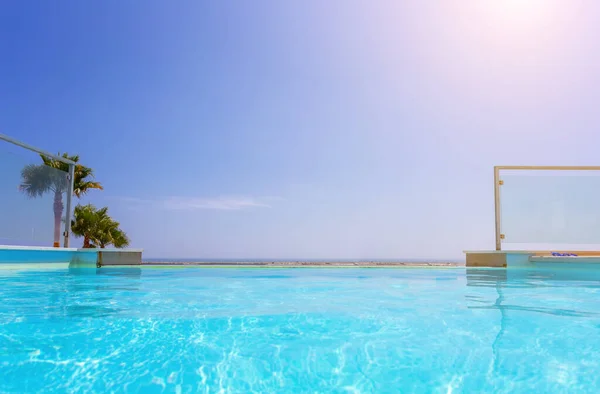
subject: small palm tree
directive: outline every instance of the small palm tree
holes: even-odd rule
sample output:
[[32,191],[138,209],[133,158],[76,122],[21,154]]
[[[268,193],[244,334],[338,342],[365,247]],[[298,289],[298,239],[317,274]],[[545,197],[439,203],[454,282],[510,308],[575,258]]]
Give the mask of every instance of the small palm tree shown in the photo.
[[[64,207],[62,196],[69,188],[67,177],[69,165],[60,161],[41,155],[40,156],[44,164],[36,165],[33,164],[25,166],[21,172],[22,181],[18,189],[31,198],[36,198],[50,192],[54,194],[54,201],[53,205],[54,215],[54,247],[59,247],[60,243],[61,224]],[[80,197],[85,194],[91,189],[103,189],[100,183],[89,180],[93,177],[93,170],[80,164],[75,163],[74,174],[74,184],[73,195]],[[65,152],[62,157],[78,163],[80,156],[70,156]]]
[[91,238],[99,220],[108,220],[107,207],[97,210],[93,205],[89,204],[87,205],[77,205],[74,210],[74,218],[71,224],[71,229],[74,235],[81,237],[83,237],[83,248],[92,248],[92,243]]
[[113,245],[117,248],[122,248],[129,245],[129,240],[125,232],[119,228],[119,223],[114,220],[109,216],[107,207],[96,209],[93,205],[89,204],[84,206],[79,205],[75,207],[74,218],[72,222],[72,232],[76,235],[84,238],[83,245],[84,248],[104,248],[109,245]]

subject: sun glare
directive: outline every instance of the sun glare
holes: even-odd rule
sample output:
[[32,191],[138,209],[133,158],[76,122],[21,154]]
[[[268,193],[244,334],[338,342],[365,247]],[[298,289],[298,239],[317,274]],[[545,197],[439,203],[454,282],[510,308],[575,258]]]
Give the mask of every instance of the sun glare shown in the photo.
[[517,12],[527,12],[534,11],[539,8],[544,6],[544,3],[550,3],[546,0],[499,0],[494,2],[502,5],[508,9],[512,9],[512,11]]
[[542,20],[555,11],[557,3],[552,0],[489,0],[480,3],[493,18],[508,23],[523,23],[527,24]]

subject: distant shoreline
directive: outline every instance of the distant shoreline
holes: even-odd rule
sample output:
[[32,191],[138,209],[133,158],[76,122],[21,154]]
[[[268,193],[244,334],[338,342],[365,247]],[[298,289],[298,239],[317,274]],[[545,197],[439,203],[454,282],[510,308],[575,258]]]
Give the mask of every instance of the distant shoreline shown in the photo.
[[382,267],[424,266],[439,267],[460,267],[466,264],[459,262],[415,262],[407,261],[389,262],[367,261],[334,261],[336,262],[328,261],[241,261],[237,262],[201,261],[187,261],[183,262],[179,261],[146,261],[142,262],[142,266],[158,266],[162,265],[183,266],[241,266],[286,267]]

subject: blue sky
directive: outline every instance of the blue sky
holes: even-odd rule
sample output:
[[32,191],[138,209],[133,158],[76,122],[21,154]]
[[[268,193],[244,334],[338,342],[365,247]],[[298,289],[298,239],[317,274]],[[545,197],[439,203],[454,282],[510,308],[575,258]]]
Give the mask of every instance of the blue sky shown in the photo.
[[600,5],[581,1],[438,1],[308,1],[204,2],[194,1],[100,2],[38,2],[4,1],[0,6],[0,131],[44,149],[79,154],[85,164],[94,168],[106,191],[93,193],[84,201],[106,206],[132,238],[133,246],[145,248],[147,257],[392,258],[460,258],[462,249],[494,248],[492,166],[502,164],[594,165],[599,163],[600,81],[598,48]]

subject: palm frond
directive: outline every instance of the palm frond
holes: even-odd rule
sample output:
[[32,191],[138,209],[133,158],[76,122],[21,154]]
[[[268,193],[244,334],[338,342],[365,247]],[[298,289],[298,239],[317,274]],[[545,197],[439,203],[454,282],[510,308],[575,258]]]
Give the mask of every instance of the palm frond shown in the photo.
[[92,189],[96,189],[103,190],[103,186],[98,182],[88,181],[82,181],[74,183],[74,187],[73,191],[74,195],[78,197],[79,198],[85,195],[88,191]]
[[112,243],[115,248],[123,248],[129,246],[130,242],[129,238],[128,237],[125,232],[118,228],[118,229],[114,230],[112,234]]
[[[74,178],[74,194],[78,197],[85,195],[89,190],[96,189],[103,190],[102,185],[98,182],[96,182],[89,180],[94,178],[93,170],[91,168],[84,166],[80,164],[75,165]],[[74,156],[70,159],[75,159],[79,160],[78,156]]]
[[[90,168],[82,165],[78,163],[81,158],[77,155],[68,155],[68,153],[64,153],[62,154],[58,153],[58,156],[68,159],[76,163],[74,170],[73,190],[73,194],[79,198],[87,193],[90,189],[96,189],[103,190],[102,184],[90,180],[94,178],[93,170]],[[68,173],[69,169],[69,165],[58,160],[53,159],[44,155],[40,155],[44,165],[48,167]]]
[[44,165],[35,165],[31,164],[24,167],[21,171],[21,183],[19,186],[19,190],[31,198],[39,197],[52,190],[53,190],[55,178],[52,173],[52,169]]

